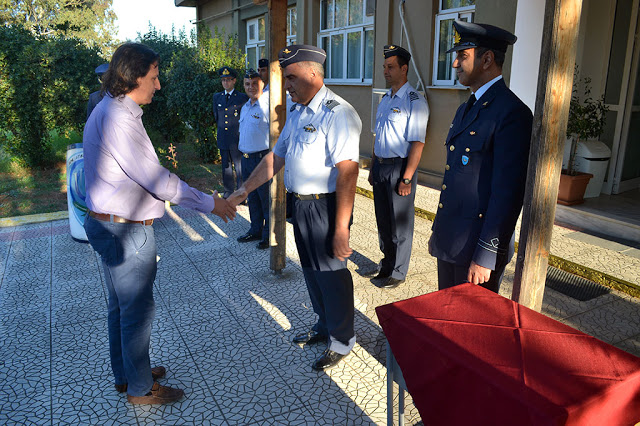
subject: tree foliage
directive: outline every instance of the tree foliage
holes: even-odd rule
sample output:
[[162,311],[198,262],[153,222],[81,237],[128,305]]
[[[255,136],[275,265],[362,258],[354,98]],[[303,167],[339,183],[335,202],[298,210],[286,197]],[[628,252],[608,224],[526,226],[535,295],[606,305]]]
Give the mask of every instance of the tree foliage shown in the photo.
[[90,47],[98,47],[104,52],[112,43],[112,34],[115,34],[115,22],[116,16],[112,9],[112,0],[0,0],[0,24],[6,25],[19,25],[26,29],[36,36],[76,38],[85,41]]
[[103,61],[99,55],[97,49],[87,47],[76,39],[46,38],[37,38],[22,27],[0,27],[0,144],[13,155],[23,160],[28,166],[42,168],[48,166],[52,159],[49,142],[46,138],[50,131],[57,128],[68,130],[81,131],[85,121],[86,105],[89,93],[98,88],[94,72],[95,66]]
[[[225,65],[237,69],[239,76],[244,74],[245,55],[239,50],[237,38],[216,30],[213,36],[208,28],[203,25],[198,28],[197,36],[193,31],[189,40],[182,34],[179,40],[169,38],[156,31],[151,31],[141,37],[140,41],[156,50],[161,56],[161,80],[163,96],[159,98],[157,93],[152,104],[145,111],[145,125],[160,131],[164,134],[169,134],[170,128],[174,128],[174,119],[184,124],[194,132],[199,155],[203,161],[213,161],[219,157],[216,141],[216,128],[213,118],[213,93],[223,90],[217,70]],[[238,78],[236,89],[241,91],[243,78]],[[170,114],[169,121],[166,114]]]

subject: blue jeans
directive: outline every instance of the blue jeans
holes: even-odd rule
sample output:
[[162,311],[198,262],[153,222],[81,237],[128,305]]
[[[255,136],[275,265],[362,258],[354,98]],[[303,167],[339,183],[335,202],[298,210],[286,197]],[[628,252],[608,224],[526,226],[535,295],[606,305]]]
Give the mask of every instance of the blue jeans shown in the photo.
[[153,384],[149,353],[151,327],[155,312],[155,304],[153,296],[153,283],[157,273],[156,246],[153,227],[140,224],[124,224],[99,221],[90,216],[86,217],[85,228],[90,244],[101,257],[109,296],[108,309],[108,326],[111,364],[116,384],[128,384],[128,395],[141,396],[149,392]]

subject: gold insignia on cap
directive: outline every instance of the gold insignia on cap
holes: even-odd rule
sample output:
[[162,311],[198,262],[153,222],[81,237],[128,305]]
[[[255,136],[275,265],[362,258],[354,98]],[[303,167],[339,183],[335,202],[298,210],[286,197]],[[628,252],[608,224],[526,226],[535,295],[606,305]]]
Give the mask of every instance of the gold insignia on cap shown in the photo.
[[288,54],[292,52],[288,49],[286,47],[283,51],[283,53]]
[[396,48],[396,46],[394,45],[390,45],[389,48],[389,50],[395,50]]
[[228,75],[230,74],[229,70],[225,68],[222,73],[222,75]]
[[474,135],[477,133],[475,131],[471,131],[470,134],[470,135]]
[[461,37],[457,30],[456,31],[454,27],[454,44],[459,44],[461,39]]

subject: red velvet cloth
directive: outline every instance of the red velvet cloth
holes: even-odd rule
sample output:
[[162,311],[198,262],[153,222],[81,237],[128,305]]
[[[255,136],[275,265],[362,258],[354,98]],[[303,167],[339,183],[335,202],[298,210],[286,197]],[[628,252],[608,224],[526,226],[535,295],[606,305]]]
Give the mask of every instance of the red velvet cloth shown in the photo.
[[633,425],[640,420],[640,359],[630,354],[476,285],[465,284],[376,308],[378,318],[402,372],[409,392],[426,425],[598,425]]

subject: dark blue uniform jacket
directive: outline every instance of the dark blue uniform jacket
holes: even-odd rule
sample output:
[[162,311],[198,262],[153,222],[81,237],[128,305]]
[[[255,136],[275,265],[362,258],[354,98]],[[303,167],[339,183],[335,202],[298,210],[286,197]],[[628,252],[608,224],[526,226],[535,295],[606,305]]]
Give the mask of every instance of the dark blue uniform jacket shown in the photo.
[[462,266],[469,265],[472,260],[484,267],[495,269],[497,256],[506,256],[510,259],[514,252],[513,237],[514,229],[523,203],[532,125],[532,112],[500,79],[492,85],[463,118],[465,103],[458,108],[446,140],[447,160],[439,206],[432,230],[433,234],[430,245],[430,253],[439,259]]
[[240,111],[242,107],[249,99],[247,95],[234,90],[227,103],[225,91],[214,94],[213,101],[213,106],[214,118],[217,125],[217,144],[219,149],[237,149],[239,138],[239,125]]

